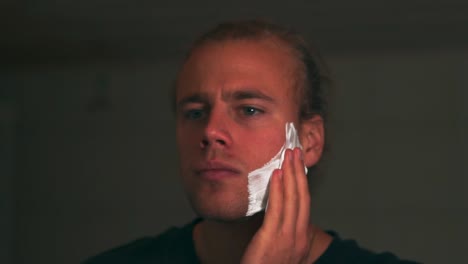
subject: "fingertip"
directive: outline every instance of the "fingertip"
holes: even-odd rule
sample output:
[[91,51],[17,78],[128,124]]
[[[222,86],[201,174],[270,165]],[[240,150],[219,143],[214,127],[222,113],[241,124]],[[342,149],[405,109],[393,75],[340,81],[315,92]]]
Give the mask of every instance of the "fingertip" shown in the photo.
[[299,148],[299,147],[295,147],[297,148],[294,148],[294,153],[296,158],[302,161],[303,161],[303,156],[302,149]]
[[281,169],[276,169],[275,172],[277,176],[278,180],[282,181],[283,177],[283,170]]
[[283,184],[283,169],[275,169],[272,174],[272,178],[270,184],[269,195],[268,210],[266,210],[265,225],[272,227],[277,226],[282,220],[283,200],[284,196],[283,191],[284,191]]
[[294,149],[289,149],[287,150],[288,152],[288,159],[291,161],[295,160],[294,159]]
[[281,165],[281,169],[284,170],[288,171],[292,166],[294,163],[294,154],[293,149],[286,149],[284,155],[283,160]]
[[279,186],[277,185],[281,186],[282,185],[283,177],[283,173],[282,169],[275,169],[273,172],[271,177],[272,177],[271,181],[274,182],[276,182],[272,184]]

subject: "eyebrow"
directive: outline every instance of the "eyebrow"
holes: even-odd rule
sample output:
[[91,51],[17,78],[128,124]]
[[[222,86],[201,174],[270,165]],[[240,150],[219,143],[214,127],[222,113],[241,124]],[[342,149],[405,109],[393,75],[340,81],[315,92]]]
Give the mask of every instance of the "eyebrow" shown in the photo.
[[[221,96],[224,101],[234,100],[232,101],[239,101],[251,99],[258,99],[273,103],[276,101],[273,98],[265,94],[258,90],[254,89],[244,89],[226,93]],[[176,103],[178,108],[182,107],[187,104],[192,103],[204,103],[204,104],[208,103],[208,95],[204,93],[197,93],[190,95],[183,98]]]
[[177,102],[177,108],[179,108],[187,104],[192,103],[207,103],[208,101],[207,96],[204,94],[196,93],[183,98]]
[[249,99],[259,99],[264,100],[270,102],[275,102],[275,100],[271,97],[265,94],[258,90],[254,89],[243,89],[245,90],[240,90],[229,93],[225,95],[223,95],[223,99],[225,100],[229,100],[230,99],[235,101],[239,101]]

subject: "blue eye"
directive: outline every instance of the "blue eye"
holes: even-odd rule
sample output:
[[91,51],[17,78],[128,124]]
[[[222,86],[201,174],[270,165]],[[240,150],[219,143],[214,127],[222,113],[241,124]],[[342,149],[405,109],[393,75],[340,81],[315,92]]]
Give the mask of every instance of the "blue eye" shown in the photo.
[[248,107],[242,107],[242,114],[246,115],[247,116],[252,116],[256,115],[260,113],[262,113],[262,111],[256,108],[247,106]]
[[193,110],[189,110],[184,113],[184,117],[187,119],[192,120],[197,120],[203,118],[204,115],[204,111],[200,109],[191,109]]

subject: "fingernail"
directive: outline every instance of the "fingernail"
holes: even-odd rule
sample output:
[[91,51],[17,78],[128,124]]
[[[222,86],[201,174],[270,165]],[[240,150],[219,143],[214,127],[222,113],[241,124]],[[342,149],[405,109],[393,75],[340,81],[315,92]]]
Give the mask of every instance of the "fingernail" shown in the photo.
[[287,153],[288,157],[288,158],[291,162],[293,159],[293,152],[290,148]]
[[303,153],[301,149],[297,148],[297,150],[300,160],[303,161]]

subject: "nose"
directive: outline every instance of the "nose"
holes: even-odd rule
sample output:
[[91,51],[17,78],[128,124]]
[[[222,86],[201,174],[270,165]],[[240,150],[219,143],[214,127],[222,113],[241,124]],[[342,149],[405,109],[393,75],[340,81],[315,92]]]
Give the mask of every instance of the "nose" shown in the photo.
[[230,147],[232,140],[230,132],[230,127],[228,119],[228,115],[214,109],[212,109],[207,123],[206,124],[203,137],[200,143],[200,146],[202,149],[210,147],[214,147],[216,148],[223,147],[221,148]]

